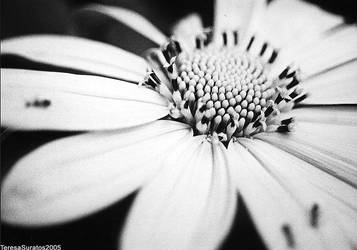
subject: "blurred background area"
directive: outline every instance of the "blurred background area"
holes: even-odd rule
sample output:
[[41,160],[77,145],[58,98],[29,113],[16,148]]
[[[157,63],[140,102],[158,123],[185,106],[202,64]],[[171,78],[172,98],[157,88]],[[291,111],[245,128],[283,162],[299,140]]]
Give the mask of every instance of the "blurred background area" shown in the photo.
[[[1,39],[27,34],[40,33],[74,34],[109,43],[116,45],[135,53],[140,54],[147,48],[153,46],[150,42],[139,38],[137,33],[124,27],[111,25],[111,20],[103,18],[99,20],[90,18],[76,22],[77,26],[74,25],[71,14],[73,10],[85,4],[96,3],[121,6],[135,11],[148,18],[151,22],[162,30],[165,34],[169,35],[172,25],[180,18],[190,13],[195,12],[199,13],[202,17],[205,25],[209,26],[212,22],[213,10],[213,0],[179,0],[175,1],[155,0],[50,0],[1,0]],[[338,14],[343,15],[347,23],[352,23],[357,21],[357,9],[355,0],[307,0],[316,4],[328,11]],[[89,27],[88,30],[79,30],[78,25]],[[123,37],[124,33],[126,39],[118,39]],[[132,43],[133,39],[137,43]]]
[[[154,0],[73,0],[1,0],[1,39],[8,37],[24,34],[35,33],[68,33],[71,28],[70,14],[72,9],[85,4],[92,3],[99,3],[113,5],[117,5],[132,9],[149,18],[152,22],[160,27],[164,33],[169,34],[170,28],[175,21],[184,15],[193,12],[197,12],[201,14],[206,24],[210,23],[213,11],[213,2],[202,0],[182,0],[176,1]],[[357,20],[356,0],[341,0],[337,1],[331,0],[309,0],[309,2],[315,3],[327,10],[344,16],[348,22],[353,22]]]
[[[213,12],[213,5],[212,1],[198,0],[180,0],[176,1],[154,0],[64,0],[1,0],[1,39],[8,37],[24,34],[35,33],[68,33],[71,24],[70,19],[70,13],[72,9],[85,4],[92,3],[98,3],[116,5],[132,9],[149,18],[155,24],[159,26],[167,34],[169,34],[170,28],[177,19],[190,12],[198,12],[203,16],[206,23],[210,22],[209,20]],[[356,1],[352,0],[341,0],[337,1],[331,0],[309,0],[309,2],[315,3],[327,10],[344,16],[348,22],[353,22],[357,20],[357,14]]]
[[[87,30],[79,30],[72,20],[72,14],[75,9],[89,3],[98,3],[121,6],[136,11],[148,19],[168,36],[173,24],[180,18],[195,11],[203,17],[204,24],[209,26],[212,22],[213,10],[213,1],[201,0],[181,0],[177,1],[153,0],[100,0],[96,1],[82,0],[1,0],[1,39],[30,34],[56,34],[79,35],[110,43],[138,54],[152,46],[151,42],[144,39],[137,33],[124,27],[112,25],[111,20],[101,19],[84,19],[78,24],[91,28]],[[135,195],[134,193],[122,201],[108,208],[89,217],[63,225],[43,228],[21,228],[3,224],[1,228],[1,244],[12,245],[20,245],[24,244],[31,245],[61,244],[63,249],[116,249],[120,230]],[[70,135],[70,133],[50,132],[15,132],[1,140],[1,179],[5,175],[15,161],[38,146],[53,139]],[[237,249],[254,250],[265,249],[246,210],[242,201],[240,200],[239,211],[236,217],[232,231],[223,245],[221,249]],[[356,0],[310,0],[326,10],[342,15],[349,24],[357,21]],[[1,67],[9,67],[6,60],[1,59]]]
[[[148,18],[151,22],[162,30],[165,34],[169,35],[171,27],[175,21],[187,14],[193,12],[199,12],[208,26],[213,13],[213,1],[197,0],[165,1],[166,0],[98,0],[96,1],[82,0],[1,0],[1,39],[25,34],[40,33],[72,34],[77,31],[73,25],[73,21],[71,18],[71,14],[74,9],[86,4],[93,3],[98,3],[110,5],[116,5],[133,10]],[[98,20],[87,19],[85,25],[91,28],[91,34],[75,33],[78,35],[86,36],[97,40],[108,41],[115,44],[118,37],[123,37],[123,33],[126,32],[124,40],[130,40],[131,35],[129,30],[124,30],[120,27],[112,27],[109,20]]]

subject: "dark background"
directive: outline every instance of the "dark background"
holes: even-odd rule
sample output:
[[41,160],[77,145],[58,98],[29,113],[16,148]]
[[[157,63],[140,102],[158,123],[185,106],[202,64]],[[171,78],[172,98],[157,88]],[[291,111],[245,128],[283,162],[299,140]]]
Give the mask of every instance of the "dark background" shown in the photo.
[[[166,34],[170,35],[170,27],[181,17],[191,12],[196,12],[200,13],[206,25],[212,24],[213,6],[212,1],[196,0],[183,0],[170,2],[166,0],[104,0],[100,1],[70,0],[1,0],[1,39],[27,34],[40,33],[75,34],[110,43],[140,55],[146,48],[153,47],[152,43],[137,33],[122,26],[114,26],[110,20],[104,18],[93,19],[79,20],[75,26],[71,19],[71,11],[75,8],[87,3],[96,2],[122,6],[136,11],[149,19]],[[116,249],[118,240],[119,232],[135,195],[134,194],[106,209],[89,217],[59,226],[40,228],[19,228],[4,224],[1,225],[1,244],[8,245],[54,245],[61,244],[63,249]],[[1,142],[1,179],[5,175],[15,161],[28,152],[48,141],[61,137],[71,135],[70,133],[50,132],[15,132],[2,129]],[[262,242],[257,233],[241,200],[239,200],[239,208],[235,220],[233,229],[221,249],[236,249],[240,247],[247,250],[264,249]],[[313,2],[327,10],[343,15],[348,23],[357,22],[357,10],[353,0],[332,1],[314,0]],[[33,67],[21,62],[1,58],[1,67]],[[85,26],[90,28],[85,30],[79,28]]]

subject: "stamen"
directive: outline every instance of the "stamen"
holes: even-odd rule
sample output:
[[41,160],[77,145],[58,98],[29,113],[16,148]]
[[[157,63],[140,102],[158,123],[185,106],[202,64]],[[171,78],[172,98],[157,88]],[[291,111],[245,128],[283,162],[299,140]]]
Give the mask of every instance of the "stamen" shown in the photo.
[[309,95],[305,94],[299,97],[294,100],[295,103],[299,103],[307,98],[308,96]]
[[285,119],[281,121],[281,124],[284,125],[288,125],[293,122],[294,119],[291,117],[292,118]]
[[189,108],[189,102],[187,101],[185,101],[181,103],[181,112],[184,117],[185,117],[186,121],[190,124],[192,124],[194,120],[192,114],[192,113]]
[[234,121],[230,121],[227,126],[226,132],[227,140],[229,141],[231,139],[237,128],[237,126],[235,122]]
[[288,73],[288,72],[290,68],[289,66],[287,67],[280,73],[279,78],[280,79],[281,79],[285,78]]
[[209,29],[205,31],[204,34],[205,34],[204,45],[205,46],[209,45],[212,41],[213,37],[213,34],[212,29]]
[[223,43],[226,47],[227,45],[227,33],[225,32],[222,33],[223,39]]
[[172,74],[173,74],[174,68],[174,64],[172,63],[166,68],[169,73]]
[[172,39],[170,39],[168,43],[162,48],[162,52],[167,62],[170,63],[172,58],[178,55],[181,51],[181,47],[178,42]]
[[289,94],[289,96],[292,100],[293,99],[302,93],[302,90],[300,89],[294,89],[294,91]]
[[177,53],[177,54],[182,52],[182,49],[179,42],[175,40],[172,41],[174,42]]
[[252,36],[246,49],[248,52],[253,43],[255,38],[256,37]]
[[234,31],[233,33],[234,39],[234,45],[238,45],[238,31]]
[[274,102],[277,104],[278,104],[283,100],[285,99],[280,95],[282,94],[279,93]]
[[274,49],[269,60],[268,61],[269,64],[272,64],[276,59],[278,55],[278,54],[277,50]]
[[271,115],[274,110],[272,106],[270,106],[265,110],[264,115],[266,117],[270,116],[270,113]]
[[154,81],[158,83],[160,83],[160,80],[154,72],[153,70],[152,73],[151,71],[149,75],[152,79],[153,78]]
[[287,78],[291,78],[295,76],[296,72],[295,71],[291,71],[293,72],[287,74],[286,77]]
[[290,89],[294,87],[299,84],[299,82],[296,77],[293,77],[293,80],[285,87],[288,89]]
[[260,56],[262,56],[267,48],[268,45],[265,41],[260,52]]
[[277,132],[284,133],[289,132],[290,131],[289,126],[283,125],[282,125],[277,128]]
[[198,37],[197,36],[195,40],[196,44],[196,48],[198,49],[201,49],[201,39]]
[[173,78],[171,81],[172,86],[174,91],[177,91],[179,87],[177,80],[177,78]]

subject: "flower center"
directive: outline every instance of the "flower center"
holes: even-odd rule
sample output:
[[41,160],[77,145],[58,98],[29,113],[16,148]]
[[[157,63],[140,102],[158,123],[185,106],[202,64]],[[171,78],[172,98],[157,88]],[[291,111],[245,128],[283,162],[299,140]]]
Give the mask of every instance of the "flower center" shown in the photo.
[[[287,132],[291,130],[293,119],[286,116],[286,112],[291,110],[295,104],[306,97],[298,87],[297,71],[289,66],[284,69],[278,77],[272,79],[268,77],[269,69],[269,64],[273,63],[277,55],[276,50],[271,50],[273,55],[269,56],[264,54],[267,50],[267,43],[262,44],[260,56],[253,56],[248,52],[254,41],[254,36],[245,50],[237,46],[238,40],[234,40],[234,46],[227,46],[227,34],[223,33],[224,44],[220,46],[200,40],[200,37],[196,38],[196,48],[190,52],[182,51],[180,44],[176,41],[171,40],[159,50],[151,50],[148,54],[148,59],[153,68],[145,80],[146,86],[151,87],[167,98],[170,102],[170,118],[190,124],[194,130],[195,134],[201,134],[218,136],[219,140],[228,142],[233,138],[248,137],[260,132]],[[269,59],[264,61],[264,57]]]
[[190,108],[197,106],[198,109],[196,117],[202,119],[196,119],[196,129],[201,133],[223,132],[230,138],[234,129],[235,134],[240,136],[244,135],[243,129],[267,107],[267,102],[275,93],[275,89],[271,87],[273,83],[268,80],[263,66],[261,62],[255,58],[250,57],[247,53],[242,53],[237,49],[227,48],[217,49],[212,47],[208,47],[204,49],[195,51],[192,55],[180,54],[176,61],[178,68],[178,73],[177,82],[179,90],[183,95],[184,99],[188,99],[188,103]]

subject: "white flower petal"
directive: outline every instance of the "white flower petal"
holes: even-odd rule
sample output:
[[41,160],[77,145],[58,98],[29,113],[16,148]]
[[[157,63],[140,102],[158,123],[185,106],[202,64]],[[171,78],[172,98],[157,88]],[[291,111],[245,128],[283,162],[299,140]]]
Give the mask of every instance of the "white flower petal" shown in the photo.
[[3,125],[19,129],[44,129],[67,130],[81,130],[112,129],[133,126],[156,120],[168,114],[167,101],[157,93],[144,87],[121,81],[101,77],[77,75],[62,73],[9,69],[1,69],[1,113]]
[[337,106],[301,106],[303,107],[293,109],[289,114],[291,116],[295,118],[299,121],[304,121],[317,123],[330,124],[337,124],[346,125],[357,126],[357,110],[355,106],[341,106],[335,105]]
[[150,22],[144,17],[137,13],[131,10],[119,7],[101,5],[99,4],[92,4],[78,10],[76,14],[79,15],[83,14],[87,12],[94,12],[102,14],[107,16],[127,26],[146,37],[159,45],[165,43],[167,39],[165,35],[157,28]]
[[275,46],[279,47],[290,46],[301,41],[309,40],[317,36],[322,32],[343,22],[343,20],[341,16],[331,14],[312,4],[304,1],[292,0],[276,0],[269,3],[263,23],[259,30],[259,32],[263,33],[268,41],[272,43]]
[[267,141],[287,151],[321,169],[352,185],[357,186],[357,153],[357,147],[356,143],[357,139],[357,126],[352,126],[331,124],[313,123],[298,121],[295,126],[294,131],[286,135],[277,133],[262,133],[255,136],[258,138]]
[[180,123],[167,121],[158,121],[147,125],[126,130],[90,133],[65,138],[46,144],[18,161],[3,182],[1,192],[1,218],[10,223],[26,225],[39,225],[60,223],[84,216],[107,206],[124,197],[139,187],[157,171],[166,152],[178,143],[190,133],[188,127]]
[[214,249],[221,244],[226,235],[228,234],[234,219],[237,201],[237,193],[234,187],[234,182],[232,172],[227,163],[227,157],[225,154],[226,149],[221,143],[217,144],[212,143],[213,159],[213,169],[211,187],[209,198],[205,212],[199,225],[199,229],[197,230],[196,247],[190,249],[200,249],[204,250],[209,249]]
[[[185,249],[192,244],[192,236],[197,226],[197,222],[200,218],[208,196],[210,186],[212,169],[212,154],[210,148],[205,144],[201,145],[197,138],[187,138],[187,141],[177,145],[177,147],[167,155],[166,159],[162,165],[162,171],[146,186],[139,193],[135,201],[127,221],[122,238],[121,249]],[[201,181],[197,181],[199,177]]]
[[[312,229],[304,220],[306,213],[294,198],[265,168],[263,164],[252,156],[247,149],[238,143],[231,143],[229,147],[227,155],[231,168],[235,170],[236,183],[239,191],[242,195],[256,225],[265,242],[270,249],[299,249],[303,250],[310,249],[324,249],[323,243],[315,230]],[[246,144],[250,142],[244,139],[239,141]]]
[[357,60],[349,63],[313,77],[301,82],[301,86],[310,96],[303,101],[304,104],[357,104]]
[[173,27],[173,36],[180,41],[180,42],[188,51],[192,51],[195,47],[195,39],[198,34],[202,33],[204,29],[203,26],[201,18],[197,13],[193,13],[186,16],[177,22]]
[[[287,65],[293,64],[301,69],[300,78],[305,79],[310,76],[319,73],[337,66],[356,58],[356,34],[355,27],[351,26],[337,26],[343,23],[342,17],[328,13],[303,1],[299,1],[291,0],[294,4],[301,5],[305,11],[296,11],[287,4],[287,7],[292,11],[281,11],[281,13],[287,13],[287,19],[302,24],[296,28],[287,26],[285,32],[279,32],[279,24],[269,25],[280,34],[277,36],[275,32],[270,36],[275,37],[274,44],[280,44],[284,39],[284,34],[287,34],[285,40],[289,40],[285,44],[281,45],[278,58],[274,63],[269,75],[273,76],[277,76],[285,69]],[[280,2],[289,3],[290,1],[283,0],[273,2],[272,5],[276,2]],[[286,24],[279,19],[277,21],[282,25]],[[302,15],[294,19],[295,14]],[[262,26],[263,32],[265,28]]]
[[350,25],[351,26],[342,27],[334,31],[328,33],[320,39],[317,39],[315,43],[310,44],[299,51],[297,51],[295,62],[301,68],[301,77],[304,79],[310,76],[335,67],[344,63],[357,59],[357,27]]
[[206,142],[201,143],[201,139],[195,138],[178,146],[177,150],[168,156],[161,173],[139,193],[126,225],[122,240],[122,249],[194,249],[215,249],[227,232],[226,228],[232,220],[231,215],[234,211],[236,200],[236,194],[232,188],[227,185],[227,171],[222,163],[214,162],[212,149],[210,144]]
[[310,225],[311,229],[316,231],[324,245],[324,249],[351,249],[352,245],[350,242],[356,242],[356,238],[351,235],[351,233],[347,233],[352,226],[357,230],[357,190],[345,183],[331,176],[309,164],[265,142],[258,140],[252,140],[248,143],[242,142],[253,154],[263,165],[268,172],[289,192],[305,211],[306,217],[302,218],[305,223]]
[[240,30],[240,39],[248,34],[255,32],[257,28],[261,18],[266,6],[265,0],[215,0],[214,26],[214,38],[218,43],[222,40],[221,36],[221,32],[225,31],[229,31]]
[[91,73],[113,77],[130,81],[139,82],[144,78],[148,66],[145,60],[136,55],[113,46],[103,43],[82,38],[69,36],[57,35],[31,35],[21,37],[3,40],[1,46],[2,54],[8,54],[17,55],[34,61],[83,71]]

